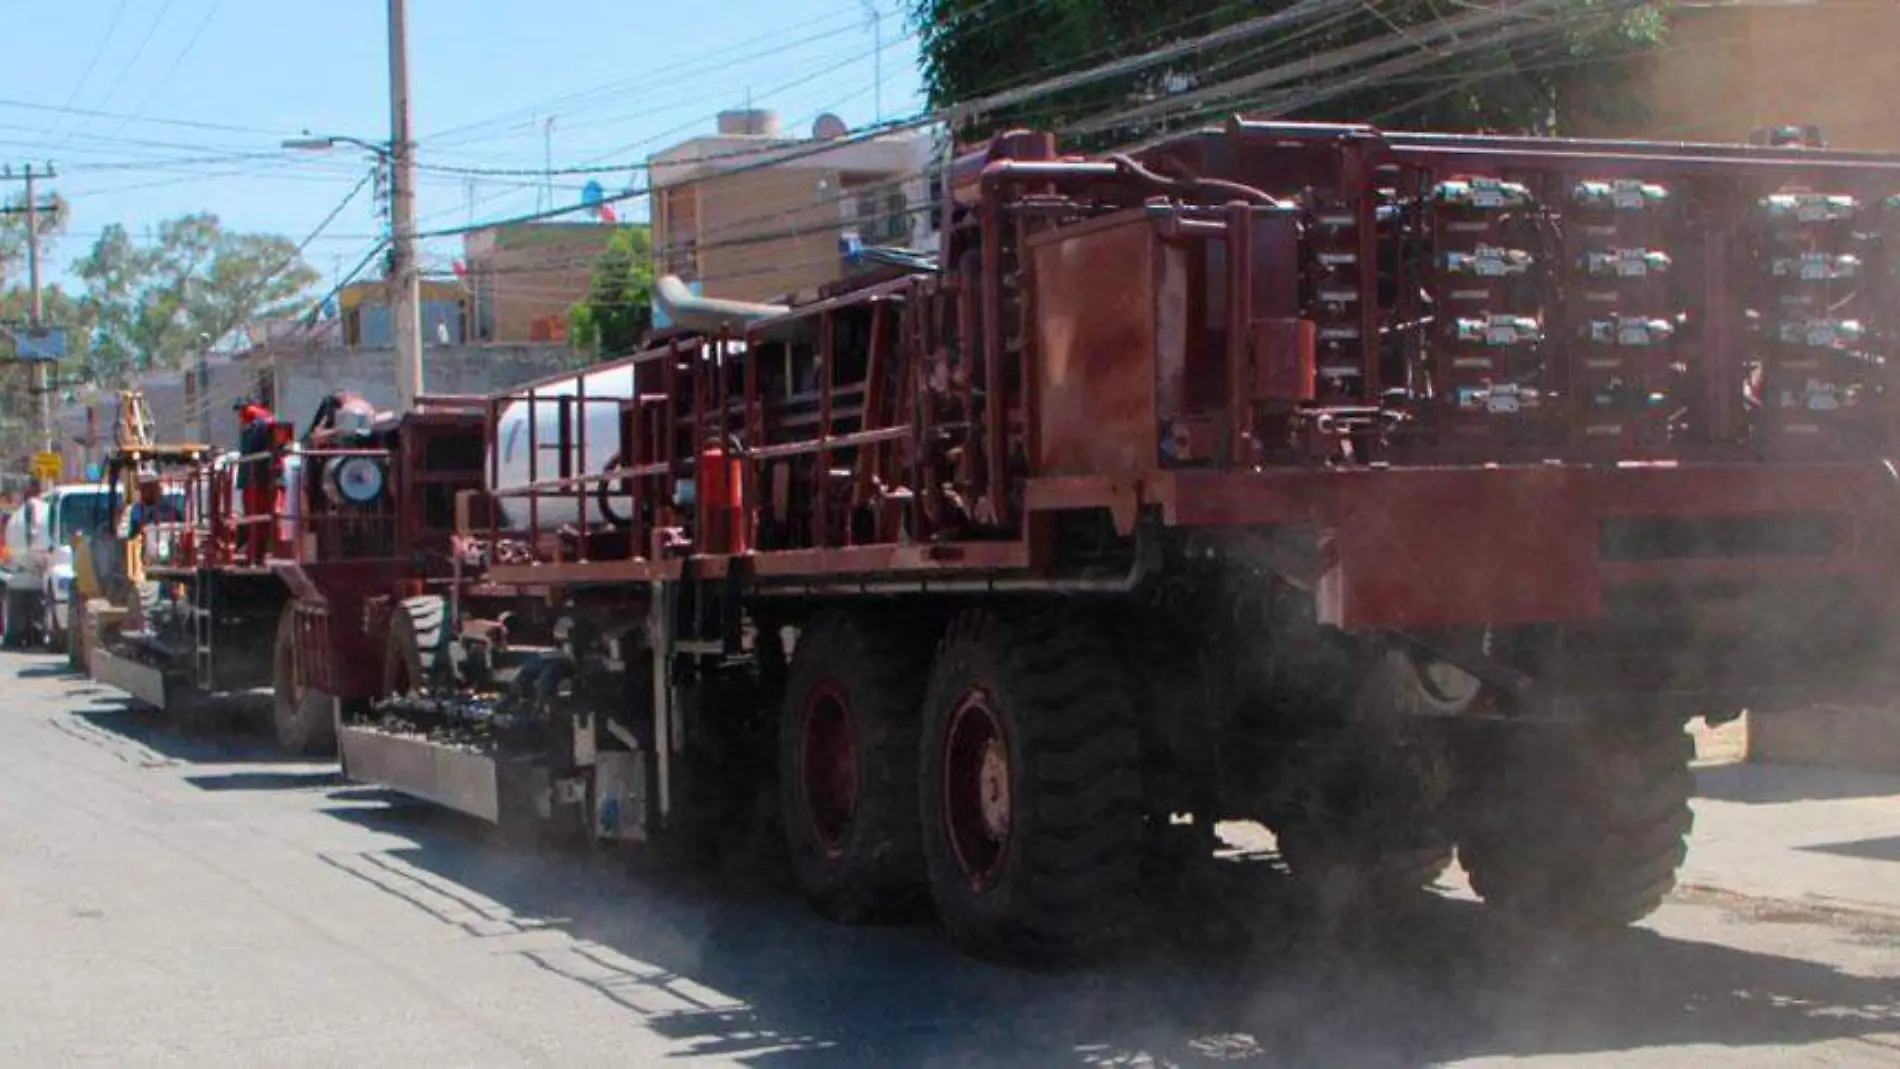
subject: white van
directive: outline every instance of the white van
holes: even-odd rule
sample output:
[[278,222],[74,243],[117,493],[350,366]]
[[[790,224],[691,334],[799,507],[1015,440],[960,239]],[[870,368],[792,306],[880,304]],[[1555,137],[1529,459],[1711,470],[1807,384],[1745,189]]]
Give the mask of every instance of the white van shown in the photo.
[[56,649],[62,646],[70,617],[69,605],[74,572],[71,539],[76,534],[104,530],[112,523],[108,490],[104,484],[76,484],[56,487],[37,498],[25,500],[7,521],[4,538],[6,546],[4,617],[0,617],[0,636],[8,646],[21,646],[34,634]]

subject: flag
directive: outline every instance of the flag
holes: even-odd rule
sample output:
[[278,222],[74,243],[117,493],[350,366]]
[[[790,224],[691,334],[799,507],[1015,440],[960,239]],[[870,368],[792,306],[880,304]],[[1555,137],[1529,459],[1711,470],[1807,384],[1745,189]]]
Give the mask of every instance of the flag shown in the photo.
[[604,202],[598,205],[597,212],[600,220],[607,223],[617,223],[617,217],[613,207],[611,204]]

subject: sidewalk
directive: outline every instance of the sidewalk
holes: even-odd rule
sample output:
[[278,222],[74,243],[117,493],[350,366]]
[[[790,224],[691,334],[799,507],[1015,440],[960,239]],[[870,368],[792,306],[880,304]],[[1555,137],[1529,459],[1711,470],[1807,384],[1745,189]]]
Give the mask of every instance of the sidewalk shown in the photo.
[[1739,730],[1725,728],[1712,732],[1699,731],[1698,796],[1694,804],[1696,823],[1681,881],[1686,888],[1709,888],[1751,897],[1900,914],[1900,777],[1785,765],[1748,764],[1740,761]]

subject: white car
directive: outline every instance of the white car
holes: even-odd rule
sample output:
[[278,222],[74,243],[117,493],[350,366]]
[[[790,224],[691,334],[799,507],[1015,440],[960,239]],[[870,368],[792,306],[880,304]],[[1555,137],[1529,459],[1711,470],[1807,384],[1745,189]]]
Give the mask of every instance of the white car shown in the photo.
[[103,530],[111,523],[109,493],[103,484],[78,484],[58,487],[22,503],[7,522],[5,533],[6,548],[4,622],[0,634],[8,646],[22,646],[33,633],[55,649],[63,645],[65,629],[69,626],[71,591],[74,575],[71,539],[75,534]]

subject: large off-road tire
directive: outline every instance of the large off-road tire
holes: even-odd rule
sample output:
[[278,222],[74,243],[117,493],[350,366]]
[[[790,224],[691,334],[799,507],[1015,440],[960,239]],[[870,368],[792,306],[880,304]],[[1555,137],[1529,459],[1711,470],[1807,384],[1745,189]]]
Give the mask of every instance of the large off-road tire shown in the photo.
[[426,595],[404,599],[391,613],[383,670],[383,694],[388,695],[405,695],[425,689],[437,681],[437,673],[443,662],[443,651],[446,638],[446,601],[440,596]]
[[1586,933],[1624,927],[1651,914],[1672,890],[1694,819],[1691,811],[1693,742],[1678,721],[1649,719],[1571,727],[1518,727],[1477,754],[1479,780],[1467,799],[1459,852],[1475,891],[1508,919],[1539,927]]
[[8,589],[4,596],[3,614],[0,618],[0,644],[9,649],[25,649],[31,642],[34,630],[33,614],[35,607],[33,594],[26,591],[17,591]]
[[1455,689],[1434,685],[1423,664],[1407,650],[1392,648],[1373,652],[1348,692],[1337,720],[1316,731],[1299,748],[1300,758],[1288,773],[1299,783],[1288,806],[1271,821],[1288,872],[1323,910],[1387,905],[1432,884],[1450,864],[1455,850],[1449,811],[1452,789],[1450,758],[1444,747],[1443,718],[1462,714],[1480,694],[1475,681]]
[[280,616],[273,654],[273,691],[271,726],[280,745],[292,753],[314,756],[326,756],[336,751],[335,702],[332,696],[302,685],[297,681],[301,648],[296,637],[296,601],[286,604]]
[[0,648],[17,649],[24,643],[20,633],[21,626],[19,619],[21,611],[19,598],[13,591],[7,590],[0,597]]
[[1139,888],[1145,825],[1140,742],[1132,701],[1110,631],[1100,616],[1081,607],[1051,606],[971,611],[953,622],[937,652],[924,705],[920,805],[927,872],[939,919],[954,944],[976,956],[1038,965],[1100,956],[1124,945],[1137,930],[1141,907]]
[[930,657],[930,637],[882,614],[832,609],[817,615],[800,630],[790,666],[778,733],[779,803],[792,869],[801,888],[817,913],[844,923],[865,923],[898,919],[923,900],[917,789],[918,736],[924,681]]

